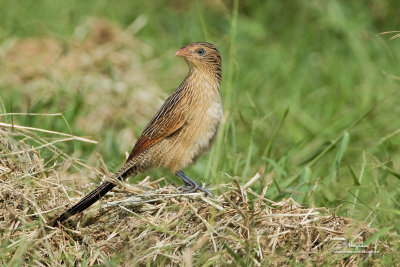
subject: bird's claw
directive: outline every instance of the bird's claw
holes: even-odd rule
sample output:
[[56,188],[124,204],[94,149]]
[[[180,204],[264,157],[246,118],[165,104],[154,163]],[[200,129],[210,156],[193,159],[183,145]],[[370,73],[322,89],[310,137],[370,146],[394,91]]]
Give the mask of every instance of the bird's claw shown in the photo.
[[206,188],[200,186],[196,183],[197,184],[186,184],[186,186],[180,188],[180,190],[182,194],[188,194],[193,193],[197,191],[200,191],[204,193],[208,196],[213,198],[214,196],[212,192]]
[[175,174],[180,177],[183,182],[184,182],[185,186],[181,188],[182,194],[187,194],[192,193],[198,191],[200,191],[204,193],[208,196],[210,197],[214,197],[214,195],[207,189],[200,186],[192,179],[181,171],[179,171]]

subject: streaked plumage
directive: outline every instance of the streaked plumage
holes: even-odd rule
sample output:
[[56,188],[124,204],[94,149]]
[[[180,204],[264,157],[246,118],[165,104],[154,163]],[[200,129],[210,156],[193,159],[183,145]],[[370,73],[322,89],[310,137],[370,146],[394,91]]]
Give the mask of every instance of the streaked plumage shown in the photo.
[[[189,71],[185,79],[166,101],[146,127],[133,148],[125,164],[112,178],[123,180],[130,175],[135,175],[151,168],[168,167],[171,172],[176,174],[185,182],[186,186],[194,186],[187,191],[199,190],[211,194],[208,190],[200,187],[192,180],[180,171],[196,161],[199,156],[211,146],[217,132],[222,116],[222,108],[219,90],[222,73],[220,55],[216,47],[211,44],[203,42],[197,42],[188,45],[178,50],[176,55],[184,58],[189,67]],[[113,188],[116,185],[110,182],[105,182],[64,213],[54,220],[53,225],[63,221],[75,214],[84,210]]]

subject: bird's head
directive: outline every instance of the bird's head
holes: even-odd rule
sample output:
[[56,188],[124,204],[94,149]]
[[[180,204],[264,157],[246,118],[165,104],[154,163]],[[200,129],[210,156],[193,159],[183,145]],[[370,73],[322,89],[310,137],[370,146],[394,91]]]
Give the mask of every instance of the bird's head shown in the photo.
[[187,63],[191,71],[199,70],[209,72],[214,74],[220,79],[222,74],[221,63],[221,57],[219,52],[215,46],[209,43],[205,42],[195,42],[181,48],[176,52],[176,56],[183,57]]

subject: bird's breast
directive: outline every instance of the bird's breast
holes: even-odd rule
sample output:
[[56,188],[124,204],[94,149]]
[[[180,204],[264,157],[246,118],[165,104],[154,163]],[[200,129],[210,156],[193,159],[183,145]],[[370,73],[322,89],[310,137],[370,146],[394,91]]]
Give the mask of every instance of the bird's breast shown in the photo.
[[196,119],[197,121],[193,123],[194,128],[191,128],[195,131],[193,134],[193,138],[192,142],[193,150],[192,158],[196,158],[211,146],[215,137],[217,133],[222,116],[222,106],[220,101],[213,101],[205,108],[201,110]]

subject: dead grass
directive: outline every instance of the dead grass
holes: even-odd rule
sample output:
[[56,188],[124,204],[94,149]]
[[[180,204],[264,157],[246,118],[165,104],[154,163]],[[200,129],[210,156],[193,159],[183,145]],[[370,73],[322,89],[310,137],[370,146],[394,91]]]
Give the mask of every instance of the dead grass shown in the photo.
[[[122,184],[83,214],[74,217],[63,226],[55,228],[47,227],[46,223],[98,185],[98,181],[81,187],[75,181],[80,176],[98,179],[105,176],[100,171],[66,155],[50,143],[55,138],[39,138],[32,130],[17,128],[12,129],[0,127],[0,226],[2,254],[1,264],[19,264],[44,266],[79,265],[108,265],[112,263],[127,266],[133,266],[149,264],[160,266],[187,266],[198,265],[215,266],[238,265],[246,266],[277,265],[290,265],[296,262],[309,265],[331,264],[351,266],[359,265],[361,261],[372,264],[375,259],[373,254],[362,254],[361,251],[375,251],[380,254],[388,253],[389,249],[385,243],[368,241],[374,231],[365,223],[338,216],[329,209],[322,207],[305,208],[291,198],[275,202],[268,199],[268,185],[257,193],[251,190],[265,175],[257,173],[244,187],[235,182],[217,186],[215,199],[207,198],[198,193],[181,196],[175,186],[160,187],[159,183],[163,178],[153,182],[147,177],[136,185]],[[38,152],[44,149],[52,152],[54,156],[45,162]],[[355,245],[360,242],[368,244],[365,248],[352,248],[349,242]],[[349,254],[333,253],[336,251],[354,251]]]

